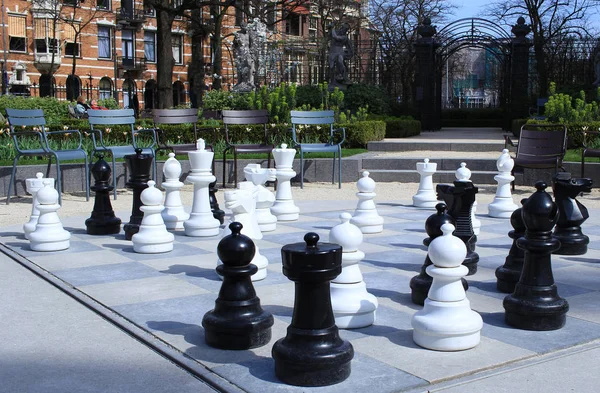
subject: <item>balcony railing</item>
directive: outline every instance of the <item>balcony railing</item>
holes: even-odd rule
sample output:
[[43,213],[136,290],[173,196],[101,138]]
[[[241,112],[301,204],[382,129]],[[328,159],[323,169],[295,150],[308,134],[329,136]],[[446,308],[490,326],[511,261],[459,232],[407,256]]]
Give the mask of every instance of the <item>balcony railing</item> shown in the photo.
[[117,59],[117,64],[119,68],[129,71],[142,71],[147,70],[146,59],[142,57],[128,57],[118,56]]
[[119,8],[116,10],[117,16],[116,15],[117,23],[121,22],[122,25],[124,22],[130,24],[140,24],[145,22],[147,17],[144,9],[139,9]]

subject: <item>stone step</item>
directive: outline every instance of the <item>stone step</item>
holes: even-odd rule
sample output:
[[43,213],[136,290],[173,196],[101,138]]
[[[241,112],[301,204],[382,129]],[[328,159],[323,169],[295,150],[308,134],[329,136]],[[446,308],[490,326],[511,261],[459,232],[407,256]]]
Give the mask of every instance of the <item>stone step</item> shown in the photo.
[[403,140],[389,140],[368,142],[368,150],[371,152],[381,152],[426,150],[433,151],[453,151],[476,152],[501,152],[505,146],[503,141],[468,142],[464,141],[412,141],[407,139]]
[[[416,170],[395,170],[375,169],[373,170],[365,168],[370,174],[370,177],[377,182],[419,183],[420,177]],[[496,171],[472,171],[471,180],[476,184],[497,184],[493,177],[499,173]],[[433,180],[434,184],[443,183],[452,183],[455,179],[455,170],[449,171],[437,171],[433,176]],[[519,181],[520,175],[515,175],[517,182]]]
[[[459,168],[462,162],[466,162],[468,168],[472,171],[497,171],[496,162],[498,158],[479,158],[469,159],[469,154],[464,152],[464,158],[430,158],[430,163],[437,163],[437,171],[454,171]],[[423,158],[379,157],[366,158],[366,157],[362,159],[362,165],[365,170],[411,170],[416,171],[416,163],[423,162]]]

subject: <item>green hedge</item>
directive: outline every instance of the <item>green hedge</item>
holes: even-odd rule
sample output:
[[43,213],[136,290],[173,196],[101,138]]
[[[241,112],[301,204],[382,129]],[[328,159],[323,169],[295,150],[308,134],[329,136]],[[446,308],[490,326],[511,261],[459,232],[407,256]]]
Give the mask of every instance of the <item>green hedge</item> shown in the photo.
[[513,119],[511,123],[511,128],[513,135],[519,138],[521,127],[527,123],[530,119]]
[[421,134],[421,121],[405,118],[387,118],[385,121],[386,125],[385,136],[387,138],[404,138]]
[[63,124],[63,120],[69,117],[68,110],[69,101],[60,101],[55,98],[25,97],[21,97],[9,95],[0,96],[0,112],[4,116],[6,116],[6,108],[19,109],[43,109],[45,118],[48,126],[59,126]]
[[386,135],[386,123],[383,121],[360,121],[344,125],[346,132],[346,141],[343,147],[354,148],[366,148],[369,141],[382,141]]

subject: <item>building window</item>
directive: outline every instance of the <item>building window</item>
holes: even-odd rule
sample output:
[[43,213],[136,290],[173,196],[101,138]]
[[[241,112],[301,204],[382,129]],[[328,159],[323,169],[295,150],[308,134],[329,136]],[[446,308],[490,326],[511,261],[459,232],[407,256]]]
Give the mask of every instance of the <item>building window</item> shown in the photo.
[[301,36],[301,15],[295,13],[289,12],[285,17],[285,33],[296,36]]
[[63,4],[66,5],[75,7],[79,6],[79,0],[63,0]]
[[245,13],[247,10],[248,5],[246,1],[242,0],[236,0],[235,3],[235,25],[237,26],[241,26],[242,22],[244,22],[245,18]]
[[64,27],[63,36],[65,43],[65,56],[80,57],[80,43],[76,43],[76,31],[80,28],[78,24],[74,25],[66,24]]
[[[173,8],[177,8],[181,6],[183,2],[183,0],[172,0],[172,2]],[[177,15],[173,18],[176,20],[181,20],[182,18],[182,16],[181,15]]]
[[144,31],[144,52],[145,58],[147,62],[156,62],[156,33],[153,31]]
[[98,26],[98,57],[104,59],[112,59],[111,34],[111,28],[104,26]]
[[177,34],[173,34],[172,37],[172,45],[173,57],[176,65],[177,64],[183,64],[183,35]]
[[185,88],[182,82],[180,81],[175,81],[173,84],[172,88],[173,94],[173,105],[176,106],[185,105],[186,103],[186,95]]
[[103,77],[99,82],[99,99],[102,99],[100,100],[111,98],[112,88],[112,84],[111,80],[107,77]]
[[111,0],[96,0],[96,8],[99,10],[110,10],[111,8]]
[[127,65],[132,66],[134,65],[134,32],[131,30],[123,30],[121,35],[122,47],[122,51],[123,65]]
[[271,4],[270,4],[266,6],[266,12],[267,16],[266,20],[267,28],[270,32],[271,31],[275,30],[276,24],[276,10],[275,5]]
[[51,19],[41,18],[35,18],[34,21],[34,48],[36,54],[48,54],[53,52],[58,54],[58,45],[57,47],[58,40],[55,38],[51,38],[56,35],[53,32],[53,22]]
[[9,15],[9,50],[16,52],[26,52],[26,16],[21,16]]
[[309,28],[312,29],[317,29],[317,19],[313,17],[310,17],[309,22]]

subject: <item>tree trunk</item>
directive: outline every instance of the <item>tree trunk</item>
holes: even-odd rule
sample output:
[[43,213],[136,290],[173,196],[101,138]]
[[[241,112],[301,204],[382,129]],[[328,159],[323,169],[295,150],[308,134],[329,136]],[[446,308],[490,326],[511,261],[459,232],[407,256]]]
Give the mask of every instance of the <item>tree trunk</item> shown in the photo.
[[171,30],[173,21],[173,17],[167,10],[161,9],[156,12],[157,24],[157,107],[160,109],[167,109],[173,107],[172,78],[174,63],[172,48],[172,37]]
[[[213,56],[212,62],[213,66],[213,82],[212,88],[217,90],[221,90],[222,88],[223,68],[222,70],[222,38],[221,34],[222,28],[222,21],[223,15],[225,11],[221,12],[222,13],[213,12],[213,19],[215,24],[213,29],[213,33],[211,39],[211,45]],[[219,76],[218,79],[214,77],[215,74]]]
[[204,58],[203,43],[205,35],[201,25],[201,14],[199,9],[195,10],[192,10],[192,28],[193,34],[191,38],[191,49],[192,61],[188,68],[188,81],[190,84],[190,98],[195,97],[191,99],[192,107],[201,107],[204,90],[205,67]]

